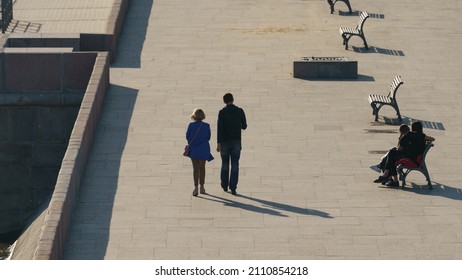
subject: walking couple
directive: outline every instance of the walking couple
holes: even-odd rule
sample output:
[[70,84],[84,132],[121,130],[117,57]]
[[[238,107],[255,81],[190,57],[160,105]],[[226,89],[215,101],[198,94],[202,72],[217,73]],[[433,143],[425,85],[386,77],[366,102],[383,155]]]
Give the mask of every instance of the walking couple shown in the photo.
[[[223,102],[227,105],[219,111],[217,125],[217,152],[221,154],[222,163],[220,176],[222,189],[226,192],[230,190],[233,195],[236,195],[239,173],[239,165],[240,153],[242,148],[241,141],[241,130],[245,130],[247,126],[246,118],[243,109],[235,105],[232,93],[226,93],[223,97]],[[206,119],[203,109],[195,109],[191,117],[192,121],[188,126],[186,134],[186,138],[189,146],[189,157],[191,158],[193,169],[193,175],[194,185],[193,196],[206,193],[204,186],[205,182],[205,169],[206,161],[210,161],[214,159],[212,155],[209,142],[211,138],[211,132],[210,125],[202,120]]]

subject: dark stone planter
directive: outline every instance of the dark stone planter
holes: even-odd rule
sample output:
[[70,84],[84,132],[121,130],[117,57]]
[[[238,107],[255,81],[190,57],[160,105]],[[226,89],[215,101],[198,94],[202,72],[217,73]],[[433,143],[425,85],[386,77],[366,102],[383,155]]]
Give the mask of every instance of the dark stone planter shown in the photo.
[[358,79],[358,70],[357,61],[350,61],[344,57],[302,57],[300,61],[294,61],[294,67],[293,72],[294,78],[311,79]]

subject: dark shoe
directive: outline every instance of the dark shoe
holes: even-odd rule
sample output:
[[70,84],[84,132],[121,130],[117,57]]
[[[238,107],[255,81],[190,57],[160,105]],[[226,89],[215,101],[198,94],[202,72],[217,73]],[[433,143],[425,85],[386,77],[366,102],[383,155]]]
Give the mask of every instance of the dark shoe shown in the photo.
[[198,194],[198,189],[199,188],[195,187],[192,194],[193,196],[197,196]]
[[384,176],[379,176],[378,179],[374,180],[374,183],[379,183],[386,182],[388,181],[388,177]]
[[222,188],[224,192],[228,192],[228,187],[223,187],[222,185]]
[[397,181],[390,181],[385,184],[385,185],[389,187],[399,187],[399,182]]
[[232,189],[231,191],[232,195],[237,195],[237,193],[235,189]]

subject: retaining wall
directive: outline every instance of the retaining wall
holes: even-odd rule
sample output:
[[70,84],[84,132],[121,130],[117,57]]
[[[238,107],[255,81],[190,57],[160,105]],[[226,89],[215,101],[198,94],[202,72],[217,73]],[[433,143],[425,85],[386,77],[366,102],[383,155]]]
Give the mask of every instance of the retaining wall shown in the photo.
[[38,206],[51,195],[71,133],[97,55],[96,53],[19,53],[0,53],[0,89],[0,164],[0,239],[5,240],[15,238],[24,227],[28,218],[34,214]]
[[[42,35],[41,39],[36,38],[32,41],[25,40],[21,42],[22,46],[17,41],[8,47],[8,39],[0,39],[0,48],[4,47],[29,48],[38,47],[71,48],[75,51],[99,51],[82,102],[59,173],[51,199],[45,214],[35,221],[19,240],[16,248],[26,246],[29,251],[33,251],[33,259],[61,259],[66,241],[68,229],[70,225],[73,209],[88,155],[90,150],[97,123],[102,107],[106,89],[109,84],[109,63],[114,61],[118,40],[121,34],[126,14],[131,0],[117,0],[114,4],[108,23],[106,34],[79,34],[78,39],[72,34],[70,39],[56,41],[53,35]],[[80,80],[69,80],[67,75],[57,73],[60,78],[45,76],[51,78],[52,86],[43,84],[44,87],[60,88],[66,90],[72,90]],[[9,88],[15,86],[21,86],[27,89],[25,85],[11,82],[7,83],[0,79],[0,88]],[[28,84],[42,85],[38,79],[29,78]],[[40,235],[26,236],[32,231],[37,232],[40,227]],[[15,260],[15,252],[11,258]],[[66,69],[69,73],[73,69]],[[0,69],[1,75],[4,69]]]
[[70,138],[69,144],[63,159],[55,187],[45,219],[45,223],[41,231],[39,240],[34,259],[61,259],[63,252],[68,230],[71,220],[74,205],[93,139],[96,127],[102,107],[105,94],[109,81],[109,57],[107,53],[98,53],[92,73],[73,129]]

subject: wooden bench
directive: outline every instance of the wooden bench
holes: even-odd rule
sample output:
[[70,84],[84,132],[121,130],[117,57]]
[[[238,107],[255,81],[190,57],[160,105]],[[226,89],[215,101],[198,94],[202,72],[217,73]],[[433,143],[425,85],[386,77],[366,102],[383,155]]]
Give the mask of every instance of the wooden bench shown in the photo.
[[[409,173],[414,170],[421,172],[425,177],[427,181],[429,189],[432,189],[432,186],[430,177],[426,164],[426,156],[431,147],[435,146],[432,142],[428,142],[424,151],[420,159],[420,163],[419,165],[417,164],[411,160],[406,158],[398,160],[397,165],[397,172],[399,176],[399,178],[402,182],[402,188],[404,188],[406,184],[406,178]],[[419,158],[418,161],[419,163]]]
[[359,16],[358,20],[358,24],[355,28],[345,27],[340,27],[339,31],[343,39],[343,45],[345,45],[345,49],[348,49],[348,42],[351,37],[356,36],[360,37],[363,40],[365,48],[368,49],[368,47],[366,39],[363,31],[363,27],[365,22],[369,16],[369,14],[365,11],[363,11]]
[[352,12],[352,10],[349,0],[327,0],[328,4],[329,3],[331,11],[331,13],[332,15],[334,11],[334,7],[335,3],[340,2],[344,2],[347,6],[349,10],[350,15]]
[[372,114],[375,115],[375,121],[378,121],[378,114],[380,109],[385,105],[391,106],[395,109],[398,116],[399,121],[402,122],[402,120],[398,105],[396,98],[396,94],[398,89],[403,83],[401,76],[397,75],[393,80],[391,84],[390,90],[387,96],[383,95],[373,94],[369,95],[368,99],[373,111]]

